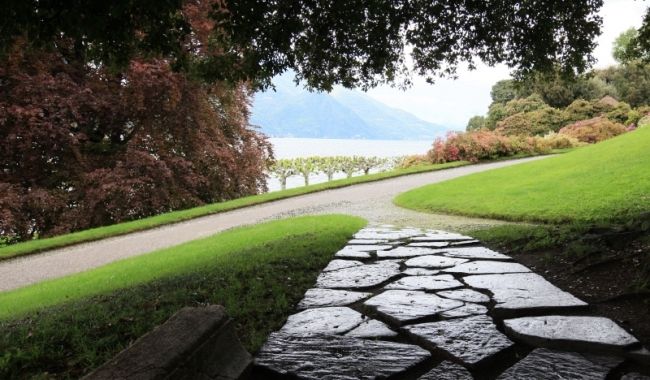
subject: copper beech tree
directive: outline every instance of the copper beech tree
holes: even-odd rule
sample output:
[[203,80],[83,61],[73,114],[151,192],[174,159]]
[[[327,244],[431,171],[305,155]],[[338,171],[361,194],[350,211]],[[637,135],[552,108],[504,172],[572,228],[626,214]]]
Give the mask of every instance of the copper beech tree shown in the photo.
[[269,142],[248,124],[248,89],[245,84],[207,83],[189,79],[186,75],[172,70],[168,61],[162,58],[132,59],[125,69],[117,72],[106,67],[74,60],[75,48],[73,42],[62,38],[55,49],[32,49],[24,39],[18,39],[0,66],[0,223],[0,241],[13,242],[148,216],[167,211],[256,193],[265,188],[265,169],[271,154]]

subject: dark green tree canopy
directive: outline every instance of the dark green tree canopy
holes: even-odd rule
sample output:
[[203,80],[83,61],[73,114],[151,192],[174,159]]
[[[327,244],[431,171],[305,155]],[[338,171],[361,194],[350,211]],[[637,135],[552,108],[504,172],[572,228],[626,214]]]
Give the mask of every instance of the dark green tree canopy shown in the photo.
[[381,83],[409,84],[407,54],[412,58],[412,72],[432,80],[439,76],[453,76],[459,63],[468,61],[471,67],[477,58],[489,64],[504,63],[522,73],[547,70],[557,64],[567,71],[582,71],[591,63],[594,38],[600,31],[601,20],[597,13],[603,0],[506,0],[495,2],[479,0],[435,1],[425,0],[261,0],[213,1],[212,17],[215,22],[211,44],[211,54],[199,54],[179,11],[191,0],[135,0],[113,1],[81,0],[6,0],[0,15],[0,50],[7,51],[16,36],[26,37],[34,45],[55,46],[62,38],[73,42],[79,57],[108,65],[124,65],[132,56],[163,56],[173,61],[174,65],[206,80],[248,80],[257,85],[268,85],[273,76],[292,68],[312,88],[329,90],[334,85],[368,88]]

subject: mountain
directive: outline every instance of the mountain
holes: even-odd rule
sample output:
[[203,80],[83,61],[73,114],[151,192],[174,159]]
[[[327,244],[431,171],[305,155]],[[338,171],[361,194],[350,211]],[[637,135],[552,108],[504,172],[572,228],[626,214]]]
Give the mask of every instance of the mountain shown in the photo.
[[442,126],[422,120],[405,111],[390,107],[359,91],[337,89],[331,93],[311,92],[295,85],[292,80],[292,75],[285,74],[274,79],[276,89],[255,94],[252,108],[251,123],[261,127],[262,132],[272,137],[336,138],[344,139],[431,140],[445,133],[447,129]]

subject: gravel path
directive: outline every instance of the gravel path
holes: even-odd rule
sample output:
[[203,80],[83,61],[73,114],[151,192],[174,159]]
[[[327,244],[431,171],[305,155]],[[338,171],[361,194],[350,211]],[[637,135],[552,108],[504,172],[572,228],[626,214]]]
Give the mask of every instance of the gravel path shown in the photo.
[[167,226],[45,252],[0,262],[0,291],[13,289],[34,283],[79,272],[125,258],[139,255],[211,235],[227,229],[295,215],[331,213],[342,213],[362,216],[372,223],[454,230],[464,230],[472,227],[504,223],[499,221],[420,213],[393,206],[392,199],[398,194],[413,188],[470,174],[544,158],[544,156],[468,166],[395,178],[300,196],[217,214]]

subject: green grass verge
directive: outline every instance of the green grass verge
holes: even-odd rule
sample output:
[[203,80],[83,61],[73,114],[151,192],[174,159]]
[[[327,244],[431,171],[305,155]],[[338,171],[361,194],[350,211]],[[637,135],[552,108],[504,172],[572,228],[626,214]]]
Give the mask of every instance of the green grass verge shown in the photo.
[[415,189],[399,195],[395,200],[396,205],[420,211],[447,213],[512,220],[522,220],[555,223],[571,221],[594,223],[608,220],[623,221],[650,212],[650,177],[647,170],[650,165],[650,126],[604,142],[542,160],[489,171]]
[[240,339],[249,350],[256,351],[269,332],[280,327],[306,289],[313,285],[316,277],[335,252],[343,246],[353,233],[366,224],[361,218],[337,215],[293,218],[231,230],[206,238],[111,264],[82,273],[0,294],[0,378],[44,378],[46,373],[58,378],[76,378],[101,364],[134,340],[165,320],[182,307],[212,303],[224,305],[236,322]]
[[381,180],[406,175],[434,171],[467,165],[467,162],[454,162],[444,164],[426,165],[343,179],[302,187],[250,196],[228,201],[206,205],[184,210],[175,211],[133,221],[95,228],[49,238],[39,239],[7,246],[0,247],[0,260],[90,241],[116,236],[188,220],[199,217],[268,202],[325,190],[340,188],[357,184]]

